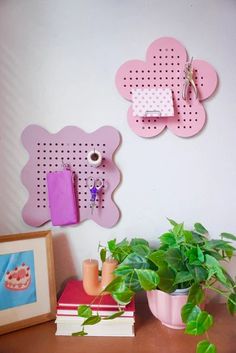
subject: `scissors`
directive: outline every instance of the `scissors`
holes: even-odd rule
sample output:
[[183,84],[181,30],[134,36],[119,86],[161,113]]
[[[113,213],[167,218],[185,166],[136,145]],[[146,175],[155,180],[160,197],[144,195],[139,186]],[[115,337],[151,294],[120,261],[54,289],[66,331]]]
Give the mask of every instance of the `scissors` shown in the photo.
[[104,183],[102,179],[101,178],[97,178],[89,177],[86,181],[90,191],[90,202],[91,212],[92,214],[95,206],[95,205],[98,194],[98,193],[104,185]]
[[193,69],[192,65],[193,57],[192,57],[189,63],[188,61],[185,65],[184,74],[185,72],[185,82],[183,86],[182,94],[182,98],[185,100],[187,100],[188,92],[189,87],[192,86],[195,94],[196,100],[198,97],[198,91],[193,78]]

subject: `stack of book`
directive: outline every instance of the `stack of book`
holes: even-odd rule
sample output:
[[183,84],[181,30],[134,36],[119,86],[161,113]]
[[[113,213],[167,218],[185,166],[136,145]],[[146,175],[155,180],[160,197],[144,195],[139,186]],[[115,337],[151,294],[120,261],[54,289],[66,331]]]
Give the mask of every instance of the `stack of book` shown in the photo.
[[[110,295],[104,295],[101,297],[94,297],[86,294],[84,290],[82,281],[76,280],[70,280],[67,284],[62,294],[59,299],[57,309],[56,324],[57,326],[56,335],[64,335],[69,336],[82,330],[82,324],[86,318],[78,317],[78,306],[83,305],[89,305],[93,311],[93,315],[99,315],[104,318],[111,316],[119,310],[119,306]],[[120,306],[120,310],[124,311],[123,315],[112,320],[102,320],[98,323],[94,325],[86,325],[84,329],[88,336],[134,336],[135,310],[134,300],[126,306]]]

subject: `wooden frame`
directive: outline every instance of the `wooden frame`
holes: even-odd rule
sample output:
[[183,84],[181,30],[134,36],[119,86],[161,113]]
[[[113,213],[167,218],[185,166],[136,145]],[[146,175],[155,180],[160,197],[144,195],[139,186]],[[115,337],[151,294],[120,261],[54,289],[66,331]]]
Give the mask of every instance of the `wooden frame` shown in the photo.
[[[40,323],[55,319],[56,307],[56,293],[54,267],[53,255],[52,238],[51,231],[41,231],[39,232],[25,233],[0,236],[0,334],[6,333]],[[18,268],[15,264],[19,264]]]

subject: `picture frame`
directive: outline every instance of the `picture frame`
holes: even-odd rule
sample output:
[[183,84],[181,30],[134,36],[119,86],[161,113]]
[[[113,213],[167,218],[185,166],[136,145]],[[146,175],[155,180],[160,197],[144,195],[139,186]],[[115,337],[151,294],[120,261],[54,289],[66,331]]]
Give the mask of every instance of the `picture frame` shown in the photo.
[[38,231],[40,232],[23,233],[8,235],[0,235],[0,335],[23,328],[55,319],[56,313],[56,292],[52,240],[52,235],[51,231]]

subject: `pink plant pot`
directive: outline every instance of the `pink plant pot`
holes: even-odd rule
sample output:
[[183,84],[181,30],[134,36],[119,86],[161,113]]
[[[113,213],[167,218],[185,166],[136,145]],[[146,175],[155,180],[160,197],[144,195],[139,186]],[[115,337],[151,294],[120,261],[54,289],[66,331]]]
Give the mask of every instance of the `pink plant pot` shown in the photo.
[[188,295],[186,294],[179,294],[177,295],[173,294],[169,294],[159,290],[153,290],[147,292],[148,304],[151,311],[154,316],[160,320],[162,324],[168,327],[175,329],[184,329],[185,325],[182,320],[181,315],[181,311],[182,307],[186,304]]

